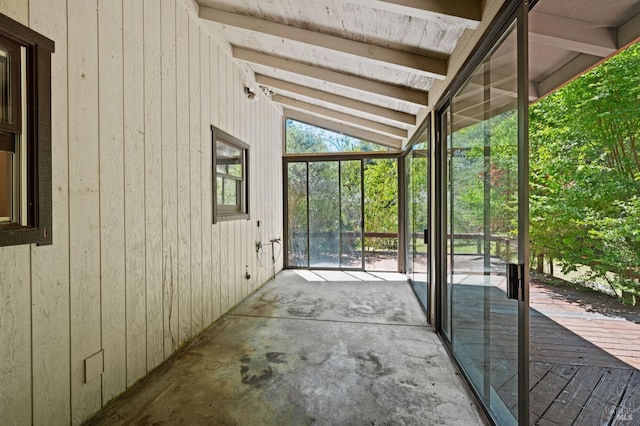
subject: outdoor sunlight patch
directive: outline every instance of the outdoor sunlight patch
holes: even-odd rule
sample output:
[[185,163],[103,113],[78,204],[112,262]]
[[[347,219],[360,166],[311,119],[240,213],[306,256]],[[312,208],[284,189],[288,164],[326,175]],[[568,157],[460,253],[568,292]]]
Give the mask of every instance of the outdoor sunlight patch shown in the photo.
[[355,281],[371,282],[372,281],[405,282],[406,278],[403,274],[391,272],[368,272],[358,271],[314,270],[314,271],[298,269],[294,272],[304,279],[309,282],[324,281],[332,282]]

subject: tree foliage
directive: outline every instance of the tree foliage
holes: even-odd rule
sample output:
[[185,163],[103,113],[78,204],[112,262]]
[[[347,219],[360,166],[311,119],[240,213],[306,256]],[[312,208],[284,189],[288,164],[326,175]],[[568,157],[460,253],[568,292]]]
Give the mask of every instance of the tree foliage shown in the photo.
[[311,125],[288,119],[285,121],[286,132],[286,136],[285,140],[287,153],[324,153],[347,152],[357,152],[388,151],[388,148],[366,141]]
[[[365,202],[365,232],[398,234],[398,171],[396,159],[376,159],[366,161],[364,173]],[[382,238],[368,239],[367,244],[371,247],[377,249],[397,249],[398,240],[395,236],[390,238]]]
[[579,265],[588,265],[598,277],[613,271],[619,278],[619,282],[628,287],[636,286],[640,273],[640,164],[637,146],[640,133],[640,44],[636,44],[600,65],[530,108],[531,230],[532,250],[560,260],[565,270],[573,270]]

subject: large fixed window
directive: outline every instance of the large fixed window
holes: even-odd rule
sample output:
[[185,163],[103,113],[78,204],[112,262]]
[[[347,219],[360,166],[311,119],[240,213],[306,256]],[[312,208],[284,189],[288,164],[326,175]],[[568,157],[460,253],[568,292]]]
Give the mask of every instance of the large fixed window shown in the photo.
[[51,244],[51,54],[54,48],[54,42],[5,16],[0,14],[0,246],[30,243]]
[[371,142],[306,123],[289,118],[285,118],[285,146],[286,154],[336,153],[355,152],[391,152],[390,148]]
[[249,146],[238,139],[217,128],[212,125],[213,147],[214,183],[214,221],[241,219],[248,219],[249,215],[248,184],[248,156]]

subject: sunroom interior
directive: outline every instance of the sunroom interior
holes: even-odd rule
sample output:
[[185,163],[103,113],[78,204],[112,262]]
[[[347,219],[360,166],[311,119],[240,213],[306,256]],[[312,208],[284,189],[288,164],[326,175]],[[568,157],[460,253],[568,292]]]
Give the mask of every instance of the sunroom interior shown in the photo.
[[[433,0],[239,0],[67,0],[61,5],[44,0],[13,0],[1,3],[2,35],[17,40],[15,26],[25,27],[54,42],[50,65],[50,119],[43,110],[40,116],[51,133],[50,161],[24,164],[24,175],[39,179],[50,173],[50,224],[43,229],[29,218],[15,222],[4,208],[12,198],[0,190],[0,415],[10,424],[82,424],[172,356],[283,269],[384,270],[405,274],[431,326],[436,330],[491,424],[527,424],[540,419],[530,413],[527,215],[527,107],[640,38],[640,3],[636,0],[583,1]],[[513,168],[509,237],[491,234],[488,214],[480,219],[484,233],[455,236],[455,191],[472,175],[488,190],[493,148],[489,128],[507,134],[508,145],[501,147]],[[321,167],[355,171],[361,189],[343,204],[337,182],[338,229],[312,230],[309,210],[313,189],[308,177]],[[365,217],[367,191],[364,181],[368,161],[389,161],[395,171],[397,229],[368,229]],[[359,149],[319,152],[289,150],[286,141],[291,124],[355,141]],[[300,175],[306,216],[291,225],[293,173]],[[392,239],[392,257],[369,261],[364,239]],[[0,176],[15,186],[16,153],[0,144]],[[313,232],[334,235],[334,253],[319,253],[311,240]],[[455,255],[455,239],[471,242],[482,256],[473,261]],[[482,154],[465,175],[453,173],[464,156],[475,148]],[[34,225],[45,240],[21,242],[14,234]],[[28,206],[31,190],[21,189],[15,196]],[[348,211],[352,222],[345,232],[341,213]]]

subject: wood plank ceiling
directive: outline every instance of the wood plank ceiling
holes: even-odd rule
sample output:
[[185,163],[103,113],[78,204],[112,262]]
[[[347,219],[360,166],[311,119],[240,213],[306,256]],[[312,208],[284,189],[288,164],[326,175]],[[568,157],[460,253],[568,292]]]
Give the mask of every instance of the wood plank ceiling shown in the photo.
[[247,63],[255,76],[256,85],[267,88],[273,95],[271,100],[283,106],[286,116],[372,141],[396,149],[401,148],[416,126],[416,116],[429,104],[428,93],[434,81],[444,79],[448,70],[448,59],[464,31],[478,26],[482,13],[480,0],[464,0],[453,2],[428,0],[199,0],[201,18],[209,22],[214,31],[222,34],[231,45],[234,59]]
[[[445,79],[449,72],[449,60],[464,32],[474,31],[482,20],[484,0],[443,1],[439,0],[198,0],[200,17],[208,22],[214,32],[223,36],[230,43],[230,52],[236,61],[245,63],[250,71],[254,90],[262,89],[272,95],[271,100],[283,106],[285,116],[364,139],[399,150],[415,132],[418,116],[423,116],[437,99],[429,99],[429,91],[436,82]],[[543,96],[636,39],[640,35],[639,0],[540,0],[530,14],[530,101]]]

